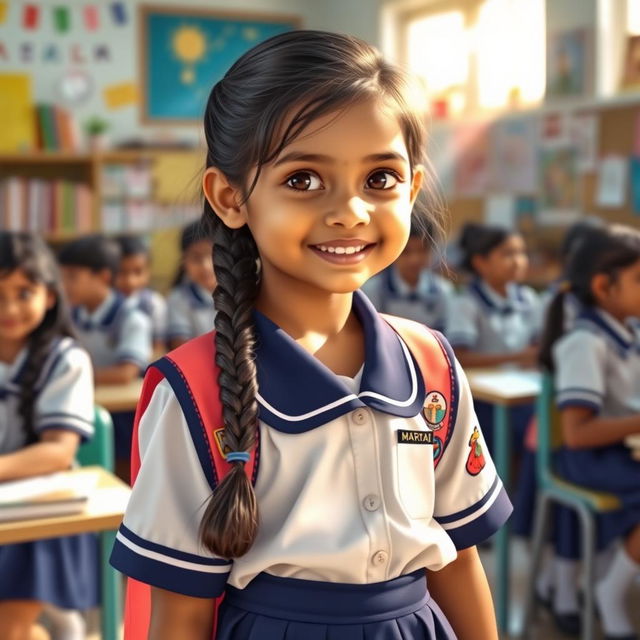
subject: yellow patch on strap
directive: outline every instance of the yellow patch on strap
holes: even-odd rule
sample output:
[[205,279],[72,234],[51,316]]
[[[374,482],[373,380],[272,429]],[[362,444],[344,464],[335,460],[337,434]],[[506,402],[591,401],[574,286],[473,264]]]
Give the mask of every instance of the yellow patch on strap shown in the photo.
[[221,428],[214,431],[215,440],[218,447],[220,453],[223,458],[226,458],[226,455],[229,453],[230,449],[224,442],[224,428]]

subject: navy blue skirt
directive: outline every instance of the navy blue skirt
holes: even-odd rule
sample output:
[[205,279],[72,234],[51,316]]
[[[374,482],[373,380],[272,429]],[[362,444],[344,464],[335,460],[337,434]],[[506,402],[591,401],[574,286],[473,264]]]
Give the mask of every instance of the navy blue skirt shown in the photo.
[[0,600],[35,600],[53,604],[59,607],[69,609],[87,609],[99,605],[99,584],[98,541],[94,533],[75,536],[49,539],[31,542],[0,546]]
[[368,584],[345,584],[276,577],[265,573],[259,574],[244,590],[228,586],[219,613],[216,640],[454,640],[456,636],[441,610],[428,594],[425,570],[420,570],[387,582]]

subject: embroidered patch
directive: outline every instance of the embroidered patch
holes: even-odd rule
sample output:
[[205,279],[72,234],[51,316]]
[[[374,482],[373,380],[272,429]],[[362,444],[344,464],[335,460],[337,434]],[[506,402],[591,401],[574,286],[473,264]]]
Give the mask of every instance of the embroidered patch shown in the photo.
[[441,453],[442,449],[442,443],[441,439],[436,436],[434,436],[434,446],[433,448],[434,460],[437,460]]
[[483,453],[481,445],[479,441],[480,433],[477,427],[474,427],[474,430],[470,438],[469,443],[471,450],[469,453],[466,464],[466,469],[469,474],[473,476],[477,476],[485,466],[486,462]]
[[227,453],[229,453],[230,449],[229,447],[225,445],[224,440],[224,428],[221,428],[214,431],[214,437],[220,453],[223,458],[226,458]]
[[425,404],[423,408],[423,415],[428,424],[434,429],[440,429],[447,413],[447,404],[443,394],[437,391],[432,391],[427,394]]
[[397,430],[397,443],[424,444],[433,444],[433,431],[421,431],[401,430]]

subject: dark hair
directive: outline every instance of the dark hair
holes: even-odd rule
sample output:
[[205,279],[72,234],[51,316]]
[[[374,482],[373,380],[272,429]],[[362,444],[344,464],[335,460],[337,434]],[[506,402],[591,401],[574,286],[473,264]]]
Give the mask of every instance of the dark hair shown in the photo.
[[640,231],[623,225],[615,225],[608,229],[604,227],[596,233],[584,234],[575,244],[569,256],[565,270],[566,280],[552,300],[548,309],[540,349],[539,362],[551,372],[553,367],[552,347],[564,332],[564,322],[565,296],[570,293],[585,307],[594,307],[597,303],[592,290],[593,277],[600,274],[606,275],[614,282],[620,271],[631,266],[640,259]]
[[115,240],[120,249],[121,259],[124,258],[136,255],[142,255],[149,256],[149,246],[141,236],[133,235],[122,235],[116,237]]
[[563,238],[560,248],[560,255],[563,262],[567,261],[573,249],[582,238],[587,235],[593,233],[600,233],[605,227],[604,221],[600,218],[593,216],[589,216],[571,225],[567,230]]
[[118,271],[121,256],[121,252],[117,242],[101,234],[92,234],[74,240],[64,246],[60,252],[58,258],[60,265],[85,267],[96,273],[106,269],[110,271],[113,279]]
[[180,248],[182,256],[177,270],[172,283],[173,287],[179,286],[185,277],[185,270],[183,262],[184,253],[190,246],[202,240],[212,240],[211,221],[203,217],[201,220],[196,220],[184,226],[181,233],[180,240]]
[[23,420],[23,428],[27,432],[28,442],[36,441],[33,422],[35,400],[37,392],[35,386],[54,339],[63,336],[75,336],[73,330],[57,264],[54,256],[41,238],[34,234],[20,232],[0,231],[0,279],[7,277],[17,270],[22,271],[28,279],[35,283],[43,283],[55,297],[55,303],[52,308],[47,310],[42,322],[29,336],[27,357],[24,366],[24,372],[21,380],[18,410]]
[[[293,31],[267,39],[244,54],[212,89],[205,112],[204,125],[208,149],[206,165],[219,168],[231,184],[243,190],[244,203],[248,200],[257,182],[262,167],[272,161],[312,123],[320,117],[335,113],[366,98],[383,98],[395,105],[412,167],[428,163],[425,156],[426,140],[423,115],[408,98],[410,86],[406,75],[385,61],[374,47],[354,37],[319,31]],[[232,451],[251,451],[255,444],[258,425],[256,394],[257,390],[254,342],[253,309],[259,286],[258,249],[247,226],[234,230],[225,226],[205,200],[203,218],[211,224],[214,244],[213,261],[218,285],[214,293],[217,363],[220,369],[218,378],[223,409],[225,445]],[[215,489],[202,520],[200,530],[201,540],[206,547],[222,557],[238,557],[249,551],[257,533],[258,513],[254,491],[241,462],[232,462],[232,469]],[[429,213],[432,218],[442,218],[442,209],[436,206]],[[430,188],[428,194],[437,203],[437,190]],[[254,168],[256,173],[250,185],[249,175]],[[437,219],[433,226],[441,227]]]
[[458,242],[459,247],[462,253],[460,266],[465,270],[471,273],[477,273],[473,265],[473,258],[477,256],[487,256],[510,237],[519,234],[516,230],[504,227],[487,225],[472,223],[467,223],[461,230]]

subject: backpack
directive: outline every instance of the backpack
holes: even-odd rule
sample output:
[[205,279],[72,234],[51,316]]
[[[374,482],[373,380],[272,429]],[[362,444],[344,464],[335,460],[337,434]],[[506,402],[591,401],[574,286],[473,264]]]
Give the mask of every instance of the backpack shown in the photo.
[[[209,332],[182,345],[151,365],[147,371],[135,416],[132,452],[132,484],[141,468],[137,433],[140,419],[146,410],[156,386],[164,379],[168,381],[178,399],[192,435],[203,470],[211,486],[215,487],[231,468],[225,457],[222,442],[222,405],[216,392],[218,371],[215,361],[215,332]],[[434,439],[434,467],[439,463],[451,438],[456,419],[459,389],[451,348],[441,335],[416,322],[382,314],[387,323],[401,336],[411,352],[425,380],[425,390],[438,390],[427,392],[424,412],[427,422],[442,422]],[[124,640],[142,640],[147,638],[151,610],[150,585],[128,578],[124,620],[125,631]],[[255,485],[258,470],[260,445],[258,439],[249,459],[244,469]],[[215,599],[215,609],[221,600],[222,596]],[[442,406],[450,408],[443,414]]]

